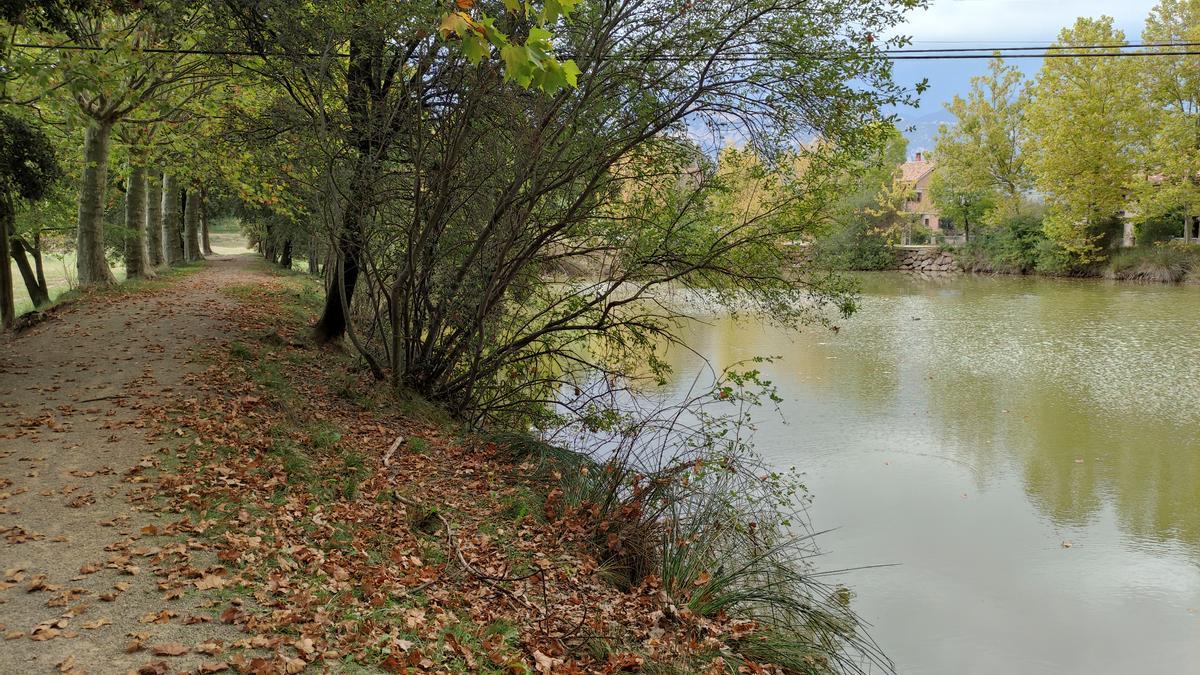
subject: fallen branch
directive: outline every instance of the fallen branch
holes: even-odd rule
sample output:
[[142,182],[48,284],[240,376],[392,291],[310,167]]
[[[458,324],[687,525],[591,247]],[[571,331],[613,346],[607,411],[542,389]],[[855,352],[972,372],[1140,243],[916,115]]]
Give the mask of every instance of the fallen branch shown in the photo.
[[[446,533],[447,546],[454,554],[461,568],[487,585],[528,609],[537,612],[540,621],[545,620],[548,615],[546,611],[500,585],[500,582],[519,582],[540,575],[544,575],[544,571],[540,566],[536,571],[526,575],[515,577],[501,577],[490,575],[480,570],[466,559],[455,535],[452,525],[440,512],[435,509],[430,512],[441,522]],[[396,500],[403,504],[419,511],[426,511],[425,507],[416,501],[396,494]]]

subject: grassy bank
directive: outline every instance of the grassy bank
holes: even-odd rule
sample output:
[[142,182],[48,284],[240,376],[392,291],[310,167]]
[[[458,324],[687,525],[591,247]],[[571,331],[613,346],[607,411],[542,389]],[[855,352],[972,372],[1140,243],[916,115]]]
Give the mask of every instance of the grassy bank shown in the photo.
[[599,461],[522,435],[468,432],[434,407],[378,386],[350,354],[311,345],[306,335],[322,296],[316,280],[263,266],[271,283],[231,287],[230,339],[204,355],[206,370],[196,378],[209,397],[176,400],[167,406],[172,433],[186,438],[179,450],[162,454],[152,488],[163,509],[177,514],[170,532],[199,542],[220,560],[223,603],[213,608],[213,618],[239,627],[264,644],[288,646],[278,664],[404,672],[408,669],[460,672],[845,672],[885,661],[857,632],[847,590],[815,584],[801,555],[812,549],[781,538],[772,514],[790,513],[781,503],[745,503],[746,498],[790,495],[791,480],[736,456],[704,461]]
[[1200,271],[1200,246],[1164,245],[1123,250],[1112,254],[1103,269],[1103,277],[1114,279],[1151,282],[1174,283],[1184,281],[1190,277],[1194,279]]
[[[70,299],[76,287],[76,257],[74,251],[43,253],[43,268],[52,305],[60,301]],[[214,232],[210,238],[214,253],[218,255],[240,254],[247,251],[244,238],[236,231],[229,232]],[[35,310],[15,261],[9,260],[14,282],[14,296],[17,315]],[[113,260],[110,269],[119,284],[125,281],[124,264]],[[170,274],[166,271],[160,269],[160,273]]]

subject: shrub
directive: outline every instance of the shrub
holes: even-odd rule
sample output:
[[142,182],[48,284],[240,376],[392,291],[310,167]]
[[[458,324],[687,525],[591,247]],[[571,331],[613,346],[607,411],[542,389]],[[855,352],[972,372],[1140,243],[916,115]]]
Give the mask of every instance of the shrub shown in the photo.
[[1049,239],[1044,239],[1038,243],[1035,251],[1036,269],[1039,273],[1058,276],[1074,276],[1082,273],[1080,266],[1074,256],[1055,242]]
[[1162,242],[1163,243],[1169,242],[1173,239],[1181,236],[1183,228],[1183,212],[1174,212],[1152,218],[1138,225],[1137,240],[1139,246],[1147,246]]
[[963,263],[965,268],[975,271],[1025,274],[1033,272],[1037,268],[1038,250],[1046,238],[1042,230],[1041,218],[1030,215],[1020,215],[1005,219],[994,227],[980,230],[964,248]]
[[816,245],[816,263],[828,269],[871,271],[891,269],[896,266],[895,254],[885,236],[869,222],[856,219],[844,225]]

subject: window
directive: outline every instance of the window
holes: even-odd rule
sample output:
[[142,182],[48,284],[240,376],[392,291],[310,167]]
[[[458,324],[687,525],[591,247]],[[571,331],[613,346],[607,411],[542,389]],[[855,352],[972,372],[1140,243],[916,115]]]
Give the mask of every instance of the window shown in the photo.
[[924,217],[924,224],[927,228],[930,224],[930,220],[927,216],[925,219]]
[[915,202],[917,203],[921,203],[923,194],[920,190],[915,193]]

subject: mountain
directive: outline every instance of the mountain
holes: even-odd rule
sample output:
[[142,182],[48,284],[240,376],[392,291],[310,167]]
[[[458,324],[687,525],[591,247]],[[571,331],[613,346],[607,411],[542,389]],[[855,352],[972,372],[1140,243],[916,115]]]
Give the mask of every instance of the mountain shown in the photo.
[[902,115],[898,127],[908,141],[908,152],[910,156],[917,151],[927,152],[933,150],[935,137],[941,124],[952,124],[957,119],[949,112],[941,108],[940,110],[920,116],[906,116]]

